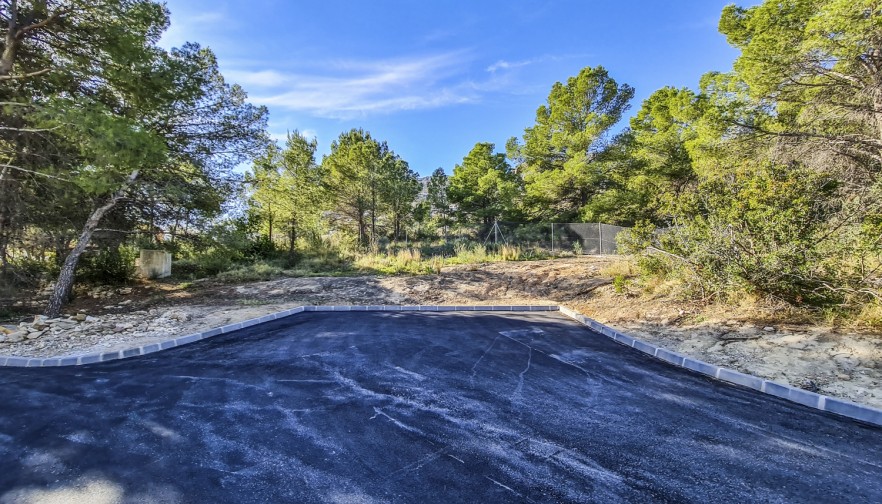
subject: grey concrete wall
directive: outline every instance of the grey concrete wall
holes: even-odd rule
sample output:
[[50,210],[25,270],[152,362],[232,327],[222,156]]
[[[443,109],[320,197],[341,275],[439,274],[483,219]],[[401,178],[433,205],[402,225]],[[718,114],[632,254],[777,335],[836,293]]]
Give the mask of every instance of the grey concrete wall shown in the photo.
[[162,250],[155,250],[141,249],[140,254],[139,271],[142,276],[149,278],[164,278],[171,275],[171,271],[172,257],[170,253]]

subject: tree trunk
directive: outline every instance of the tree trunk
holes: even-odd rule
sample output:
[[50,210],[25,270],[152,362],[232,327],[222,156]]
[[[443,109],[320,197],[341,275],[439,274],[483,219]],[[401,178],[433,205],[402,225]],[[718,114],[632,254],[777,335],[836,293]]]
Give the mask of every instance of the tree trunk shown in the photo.
[[274,228],[274,217],[272,212],[272,208],[273,207],[269,206],[268,227],[268,234],[269,240],[272,244],[273,241]]
[[44,314],[49,318],[54,318],[58,316],[62,308],[68,301],[75,277],[75,271],[81,256],[90,242],[92,235],[104,216],[117,205],[124,195],[129,185],[133,184],[139,173],[137,169],[130,174],[123,186],[112,195],[109,201],[102,206],[94,210],[87,220],[74,248],[67,256],[62,266],[46,310]]
[[4,49],[0,58],[0,76],[8,76],[12,72],[20,42],[17,36],[19,29],[18,22],[17,1],[13,0],[11,4],[6,35],[4,42]]
[[289,248],[288,252],[289,256],[293,256],[295,249],[295,244],[297,236],[296,222],[292,220],[290,224],[289,237]]

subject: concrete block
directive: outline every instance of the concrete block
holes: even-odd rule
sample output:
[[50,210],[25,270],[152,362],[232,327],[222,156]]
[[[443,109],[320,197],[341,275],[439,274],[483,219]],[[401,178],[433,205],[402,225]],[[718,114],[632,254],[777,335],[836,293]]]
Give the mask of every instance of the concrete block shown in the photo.
[[818,394],[770,381],[765,381],[763,387],[763,392],[778,397],[807,406],[815,408],[819,408],[819,403],[822,396]]
[[100,362],[102,359],[102,354],[95,353],[97,354],[89,354],[83,355],[78,358],[78,364],[87,364]]
[[420,307],[419,306],[411,305],[404,305],[402,306],[401,307],[401,311],[419,311]]
[[745,374],[725,368],[720,368],[718,374],[718,378],[725,381],[747,387],[756,390],[762,390],[763,384],[763,379],[750,375]]
[[194,342],[202,339],[201,334],[192,334],[184,336],[175,340],[178,346]]
[[234,331],[238,330],[242,328],[242,324],[240,323],[234,323],[236,324],[231,324],[224,326],[220,327],[221,333],[225,334]]
[[173,340],[168,340],[160,343],[160,347],[162,350],[170,348],[176,347],[178,344],[176,340],[172,339]]
[[616,331],[613,329],[607,326],[603,326],[600,333],[611,338],[615,338]]
[[160,350],[161,349],[160,344],[151,344],[143,347],[142,348],[142,354],[152,353]]
[[665,361],[678,366],[682,366],[685,357],[672,351],[659,347],[655,355],[658,358]]
[[43,359],[41,363],[42,368],[43,367],[50,367],[59,366],[60,364],[60,359],[56,358],[50,358],[48,359]]
[[615,338],[614,338],[616,341],[628,346],[633,346],[635,339],[631,337],[621,333],[616,333]]
[[513,305],[515,306],[511,306],[511,311],[531,311],[531,307],[530,306],[520,305]]
[[65,366],[76,365],[78,362],[78,357],[74,356],[70,357],[67,357],[60,359],[59,365],[61,366]]
[[370,305],[366,306],[353,306],[351,311],[385,311],[385,307],[381,305]]
[[118,352],[107,352],[100,354],[100,359],[102,362],[111,360],[115,360],[120,358],[120,352],[116,351]]
[[249,319],[238,323],[240,324],[240,328],[244,328],[251,327],[258,324],[260,320],[256,319]]
[[699,360],[689,358],[685,358],[682,364],[683,367],[715,378],[720,369],[719,367]]
[[26,365],[26,367],[42,367],[43,359],[33,358],[29,359]]
[[140,355],[141,351],[140,347],[138,348],[133,348],[122,351],[122,358],[125,358]]
[[313,305],[307,305],[309,306],[304,306],[304,311],[309,312],[313,312],[318,311],[318,307]]
[[632,347],[646,354],[654,356],[658,348],[655,346],[635,339]]
[[205,331],[201,333],[203,337],[203,338],[207,338],[215,336],[222,334],[221,328],[213,328],[213,329],[206,331]]
[[139,267],[139,271],[141,275],[147,278],[164,278],[171,275],[172,257],[170,253],[162,250],[156,250],[140,249]]
[[877,425],[882,425],[882,410],[860,405],[843,400],[825,397],[823,408],[826,411],[849,417],[854,419]]

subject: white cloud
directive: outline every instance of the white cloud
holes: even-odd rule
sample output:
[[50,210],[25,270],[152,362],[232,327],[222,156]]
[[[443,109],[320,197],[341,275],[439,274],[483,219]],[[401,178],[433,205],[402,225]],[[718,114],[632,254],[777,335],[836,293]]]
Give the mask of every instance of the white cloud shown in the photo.
[[516,61],[510,61],[502,59],[487,67],[486,72],[495,73],[501,70],[510,70],[531,65],[537,64],[575,59],[586,59],[591,56],[587,54],[566,54],[562,55],[544,55],[532,58]]
[[486,68],[486,71],[493,73],[499,70],[506,70],[526,66],[535,63],[540,60],[534,59],[529,59],[531,60],[526,60],[511,62],[504,60],[500,60]]
[[224,10],[191,13],[175,7],[170,7],[170,25],[159,41],[159,45],[166,48],[179,47],[186,42],[205,42],[205,33],[224,23],[228,28],[231,20]]
[[229,81],[241,84],[250,91],[251,100],[256,103],[310,114],[317,117],[334,118],[345,118],[374,113],[388,113],[406,110],[427,109],[475,101],[479,96],[472,87],[456,81],[468,59],[461,51],[444,54],[391,60],[365,61],[341,60],[328,62],[319,70],[307,73],[281,71],[274,69],[264,69],[256,71],[237,70],[224,72]]

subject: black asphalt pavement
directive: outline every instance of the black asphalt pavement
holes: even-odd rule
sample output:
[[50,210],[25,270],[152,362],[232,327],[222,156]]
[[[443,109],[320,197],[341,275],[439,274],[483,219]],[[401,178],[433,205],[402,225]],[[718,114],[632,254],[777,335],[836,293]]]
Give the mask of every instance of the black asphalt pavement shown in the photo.
[[882,429],[719,382],[655,360],[594,333],[558,313],[306,313],[155,354],[81,367],[0,369],[0,502],[182,502],[205,503],[307,502],[770,502],[882,502]]

